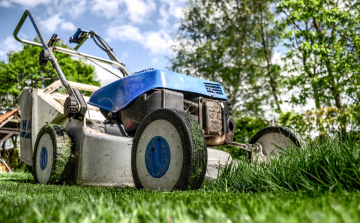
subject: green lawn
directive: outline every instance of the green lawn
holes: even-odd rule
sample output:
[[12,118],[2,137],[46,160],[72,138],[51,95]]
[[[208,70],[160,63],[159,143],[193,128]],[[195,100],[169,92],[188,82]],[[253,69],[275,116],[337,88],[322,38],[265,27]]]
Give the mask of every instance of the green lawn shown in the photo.
[[360,143],[335,139],[328,139],[321,142],[309,142],[306,148],[294,151],[290,151],[282,156],[274,159],[268,165],[260,164],[251,164],[245,159],[239,159],[236,165],[230,165],[223,170],[219,179],[203,185],[201,189],[196,191],[185,191],[165,192],[139,191],[133,188],[113,188],[60,185],[42,185],[34,184],[32,175],[28,173],[0,174],[0,222],[131,222],[267,222],[360,222]]
[[203,188],[197,191],[171,192],[162,192],[140,191],[133,188],[113,188],[58,185],[35,185],[30,174],[16,173],[0,175],[0,185],[1,189],[0,200],[0,222],[131,222],[265,222],[360,222],[360,192],[353,192],[339,191],[334,193],[328,192],[315,192],[307,193],[301,192],[283,193],[237,193],[224,190],[218,191],[212,188]]

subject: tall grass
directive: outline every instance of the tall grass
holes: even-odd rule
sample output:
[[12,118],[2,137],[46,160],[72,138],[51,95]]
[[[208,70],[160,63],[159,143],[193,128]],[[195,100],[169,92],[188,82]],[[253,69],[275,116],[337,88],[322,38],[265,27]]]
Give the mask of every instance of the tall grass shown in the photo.
[[360,143],[349,140],[340,141],[339,139],[328,137],[320,142],[316,141],[311,141],[303,148],[295,150],[290,150],[278,157],[273,157],[268,165],[258,162],[252,164],[245,158],[234,161],[223,169],[223,173],[217,180],[212,182],[208,187],[215,190],[228,190],[236,192],[287,192],[302,191],[306,192],[317,191],[352,190],[360,190]]

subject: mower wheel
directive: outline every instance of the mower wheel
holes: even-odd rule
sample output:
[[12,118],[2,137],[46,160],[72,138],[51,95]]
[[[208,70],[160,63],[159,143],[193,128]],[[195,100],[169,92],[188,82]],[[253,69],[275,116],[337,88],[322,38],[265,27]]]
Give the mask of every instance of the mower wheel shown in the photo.
[[147,115],[140,124],[137,130],[133,141],[131,163],[132,172],[135,185],[138,189],[161,190],[166,191],[177,190],[198,189],[201,185],[204,179],[207,166],[207,149],[205,139],[202,131],[198,123],[188,114],[182,111],[163,108],[156,110]]
[[[262,153],[265,157],[269,157],[271,155],[277,156],[283,153],[292,148],[299,148],[305,145],[305,142],[292,131],[287,128],[279,126],[273,126],[262,129],[254,135],[250,141],[250,144],[260,144],[262,148]],[[250,154],[251,161],[255,161],[258,158],[254,152]]]
[[46,125],[40,130],[36,140],[35,147],[33,163],[34,161],[33,169],[34,177],[36,183],[45,184],[60,184],[66,181],[72,180],[71,161],[71,148],[72,144],[70,138],[66,132],[61,126],[53,125]]

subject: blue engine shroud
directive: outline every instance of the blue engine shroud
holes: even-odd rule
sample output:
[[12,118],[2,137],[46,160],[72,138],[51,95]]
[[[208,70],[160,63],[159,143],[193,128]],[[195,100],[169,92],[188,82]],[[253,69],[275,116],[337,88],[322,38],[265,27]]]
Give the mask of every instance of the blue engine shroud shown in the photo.
[[90,98],[89,104],[114,113],[123,109],[139,96],[149,91],[157,88],[161,88],[184,92],[196,93],[206,97],[212,97],[215,99],[219,99],[228,100],[222,86],[218,82],[206,81],[197,78],[168,71],[155,69],[151,68],[134,74],[132,75],[116,81],[95,91]]

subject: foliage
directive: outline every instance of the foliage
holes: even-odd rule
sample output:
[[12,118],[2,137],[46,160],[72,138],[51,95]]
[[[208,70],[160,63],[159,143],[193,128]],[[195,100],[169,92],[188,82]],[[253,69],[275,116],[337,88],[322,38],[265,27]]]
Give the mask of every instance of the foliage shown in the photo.
[[[351,112],[348,110],[342,110],[335,107],[323,107],[316,110],[309,110],[302,114],[293,111],[281,113],[279,119],[277,120],[279,125],[285,126],[290,128],[301,135],[304,138],[308,138],[315,134],[315,132],[319,131],[319,135],[323,136],[327,134],[334,135],[340,135],[339,124],[342,118],[346,116],[348,124],[352,124],[351,128],[358,131],[358,125],[357,112]],[[341,132],[342,135],[346,135],[346,133]],[[323,126],[319,129],[318,126]]]
[[270,125],[269,121],[266,120],[262,118],[259,118],[251,116],[245,116],[243,117],[238,117],[235,119],[236,127],[237,127],[234,134],[234,141],[239,142],[249,142],[252,137],[259,131],[264,128],[269,126]]
[[71,186],[47,185],[34,185],[30,174],[0,174],[0,185],[1,189],[0,200],[0,208],[3,212],[0,216],[0,222],[99,222],[224,222],[316,222],[360,222],[358,211],[360,196],[359,192],[313,193],[234,193],[225,189],[219,189],[213,190],[205,186],[202,190],[193,191],[157,192],[152,191],[138,190],[131,188],[118,188]]
[[[7,55],[8,62],[0,61],[0,107],[4,110],[8,111],[17,107],[17,98],[24,87],[36,87],[40,88],[45,87],[52,83],[55,80],[40,80],[43,78],[57,78],[55,71],[49,62],[45,67],[39,65],[39,57],[41,49],[40,47],[25,45],[22,51],[16,52],[10,51]],[[94,80],[94,70],[93,66],[87,64],[80,60],[73,60],[70,55],[55,52],[55,55],[64,73],[68,80],[88,84],[99,86],[99,82]]]
[[[356,1],[312,0],[308,1],[300,0],[284,1],[277,8],[282,14],[284,18],[278,25],[289,28],[289,33],[283,33],[289,48],[285,58],[288,63],[286,70],[294,74],[288,79],[288,85],[289,89],[297,89],[301,92],[292,96],[291,103],[298,105],[304,105],[312,99],[315,103],[316,125],[320,132],[325,132],[329,122],[337,125],[339,130],[345,133],[346,128],[350,121],[353,107],[359,107],[359,99],[360,93],[359,89],[360,71],[359,55],[360,49],[360,4]],[[329,110],[329,115],[323,116]],[[359,119],[358,114],[355,120]]]
[[312,111],[308,111],[304,114],[300,114],[293,111],[289,111],[291,112],[285,112],[280,114],[280,116],[278,120],[278,124],[282,126],[285,126],[291,129],[295,132],[299,134],[304,138],[306,138],[310,137],[311,132],[315,131],[314,121],[313,118]]
[[215,0],[202,1],[198,0],[190,0],[178,33],[178,44],[174,48],[176,55],[172,60],[172,70],[194,76],[221,82],[233,106],[244,114],[255,116],[262,116],[264,112],[262,104],[267,103],[274,105],[279,112],[281,102],[278,94],[281,81],[280,74],[280,66],[272,63],[274,47],[278,44],[280,32],[274,25],[275,17],[271,6],[275,1],[268,0],[264,1],[250,0],[227,0],[223,1]]

